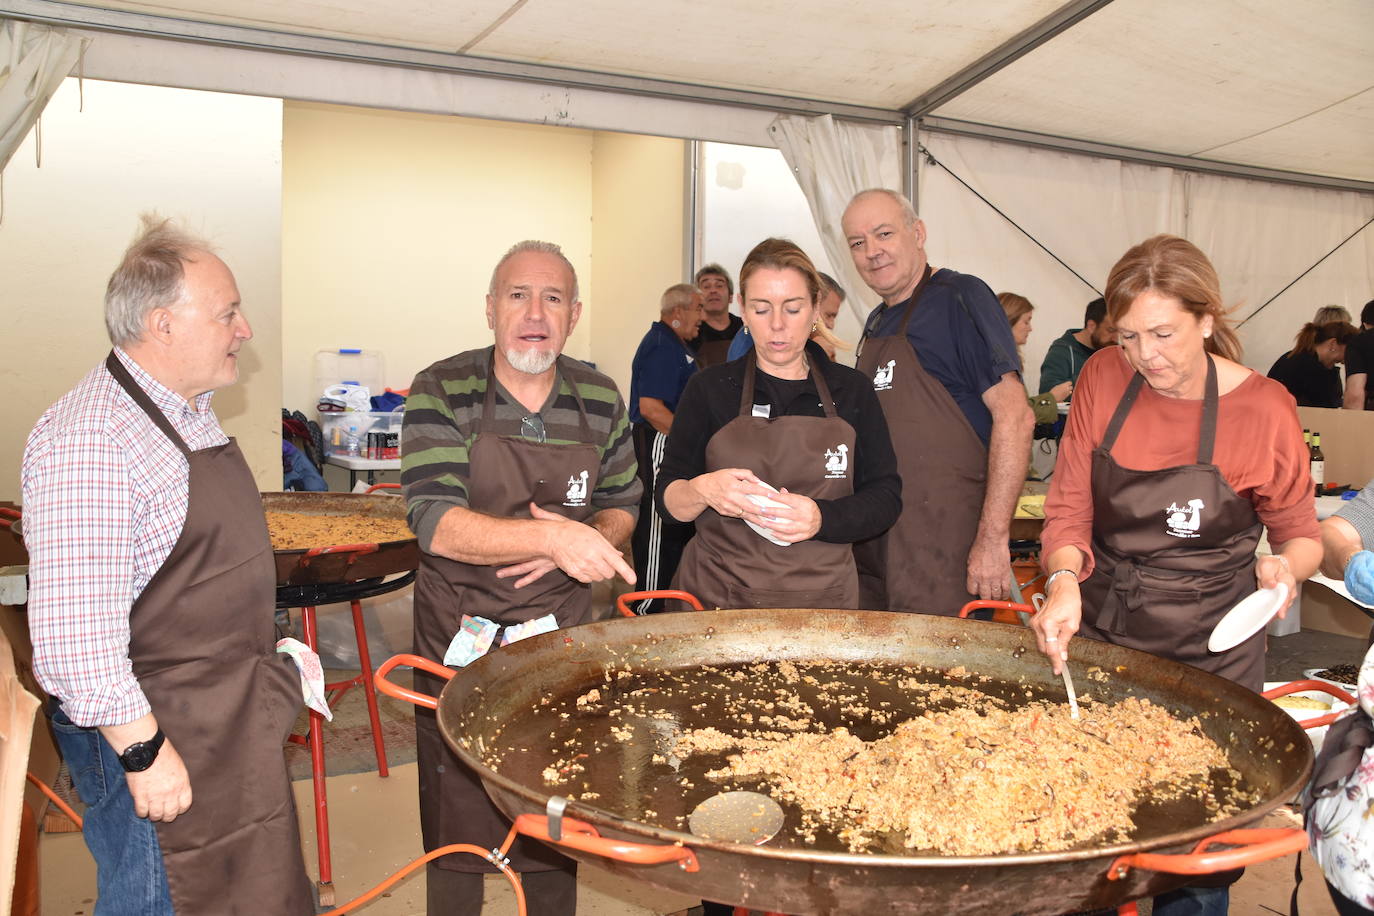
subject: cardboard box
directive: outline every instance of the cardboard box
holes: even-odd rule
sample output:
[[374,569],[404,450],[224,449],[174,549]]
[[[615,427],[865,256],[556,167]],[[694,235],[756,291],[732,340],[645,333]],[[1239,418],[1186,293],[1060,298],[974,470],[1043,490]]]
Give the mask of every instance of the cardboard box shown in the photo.
[[1361,411],[1338,409],[1299,407],[1297,410],[1302,427],[1321,434],[1321,447],[1325,457],[1325,481],[1327,485],[1343,484],[1361,488],[1374,479],[1374,411]]

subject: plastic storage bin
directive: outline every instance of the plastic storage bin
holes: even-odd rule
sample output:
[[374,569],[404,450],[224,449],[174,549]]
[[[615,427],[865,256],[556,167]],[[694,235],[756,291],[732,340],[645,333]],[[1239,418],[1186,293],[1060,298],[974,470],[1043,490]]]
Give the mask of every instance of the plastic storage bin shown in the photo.
[[360,385],[368,388],[371,395],[381,395],[385,389],[385,375],[384,358],[378,350],[342,348],[334,350],[321,350],[316,353],[313,396],[318,399],[322,392],[332,386],[340,384]]
[[[400,437],[405,411],[398,411],[390,413],[371,411],[320,412],[319,417],[326,456],[349,455],[348,442],[351,427],[356,427],[360,447],[356,457],[380,459],[400,457]],[[383,444],[377,439],[368,440],[369,434],[390,435],[390,440]],[[380,446],[387,451],[380,453],[374,450]],[[369,452],[369,445],[373,445],[374,451]]]

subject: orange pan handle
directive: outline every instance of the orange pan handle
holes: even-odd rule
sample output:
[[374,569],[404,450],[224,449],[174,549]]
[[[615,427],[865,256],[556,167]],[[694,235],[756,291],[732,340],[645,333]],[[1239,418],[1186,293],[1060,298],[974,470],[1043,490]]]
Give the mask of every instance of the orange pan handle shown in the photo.
[[616,607],[622,616],[631,617],[637,616],[628,606],[629,602],[655,599],[659,598],[680,600],[686,602],[696,610],[700,611],[704,609],[702,603],[694,596],[687,592],[679,590],[659,590],[651,591],[628,592],[617,598]]
[[5,507],[0,507],[0,527],[8,529],[12,528],[13,523],[21,518],[21,511]]
[[386,489],[389,490],[401,489],[401,484],[397,483],[380,483],[369,486],[364,492],[366,494],[371,494],[378,490]]
[[[1299,852],[1308,847],[1307,831],[1297,828],[1276,828],[1271,829],[1247,829],[1227,831],[1200,841],[1189,854],[1176,855],[1152,853],[1140,853],[1118,857],[1109,867],[1108,876],[1112,881],[1124,878],[1132,867],[1165,873],[1198,875],[1233,870]],[[1214,844],[1234,845],[1238,848],[1215,851],[1207,851]]]
[[[1316,691],[1323,692],[1352,706],[1357,705],[1357,700],[1346,691],[1328,682],[1313,680],[1302,680],[1281,685],[1261,694],[1267,699],[1274,699],[1302,691]],[[1344,714],[1344,710],[1299,722],[1307,730],[1329,725]]]
[[374,681],[377,690],[388,696],[430,709],[437,709],[438,702],[435,697],[406,688],[387,680],[386,676],[398,666],[407,665],[446,680],[451,679],[455,671],[425,658],[411,654],[398,654],[386,660],[375,672]]
[[1033,616],[1036,612],[1035,608],[1029,605],[1006,601],[982,600],[975,600],[963,605],[958,614],[958,618],[967,618],[968,614],[974,610],[981,609],[988,609],[1009,610],[1024,613]]
[[654,865],[677,861],[685,872],[699,872],[699,864],[693,851],[685,846],[641,844],[601,837],[592,825],[570,818],[562,818],[562,837],[556,841],[551,839],[548,828],[548,819],[545,815],[520,814],[514,822],[514,829],[521,834],[569,848],[636,865]]

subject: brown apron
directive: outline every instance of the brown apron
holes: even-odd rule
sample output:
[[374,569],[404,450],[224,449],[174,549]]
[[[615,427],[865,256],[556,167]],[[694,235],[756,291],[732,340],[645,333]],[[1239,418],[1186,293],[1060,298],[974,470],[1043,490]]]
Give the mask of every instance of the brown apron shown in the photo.
[[235,442],[191,452],[168,420],[112,353],[105,362],[110,373],[186,457],[189,465],[187,518],[171,552],[135,602],[130,613],[130,655],[135,673],[161,728],[185,762],[193,795],[193,805],[172,823],[155,823],[174,907],[180,914],[314,914],[314,901],[304,864],[294,802],[282,748],[302,703],[301,680],[292,660],[274,649],[275,566],[258,488]]
[[[858,599],[857,577],[850,544],[825,543],[814,538],[781,548],[756,533],[741,519],[724,517],[709,507],[696,518],[697,533],[684,552],[676,580],[677,586],[699,597],[707,607],[810,608],[856,608]],[[768,484],[817,499],[834,499],[853,494],[852,460],[857,438],[851,425],[836,414],[831,393],[818,366],[813,364],[810,371],[825,417],[787,416],[768,418],[752,416],[756,371],[756,354],[751,350],[745,370],[739,415],[715,433],[706,446],[706,472],[734,467],[747,468]]]
[[1138,373],[1129,384],[1092,459],[1094,573],[1081,586],[1083,617],[1080,635],[1149,652],[1217,674],[1258,692],[1264,679],[1265,635],[1263,630],[1229,651],[1215,655],[1205,647],[1212,629],[1233,605],[1255,590],[1255,551],[1262,527],[1250,501],[1237,495],[1212,462],[1219,400],[1215,364],[1209,356],[1197,463],[1145,472],[1120,466],[1110,452],[1145,381]]
[[732,340],[708,340],[701,343],[695,354],[696,363],[699,370],[726,363]]
[[[470,452],[470,509],[503,518],[530,518],[528,503],[581,522],[595,514],[590,499],[598,484],[600,459],[581,396],[570,382],[579,410],[582,444],[537,443],[519,437],[494,434],[496,378],[489,362],[482,419]],[[473,566],[422,552],[414,593],[415,652],[440,663],[465,614],[486,618],[504,626],[554,614],[561,628],[592,621],[591,588],[556,568],[517,592],[511,579],[496,579],[497,566]],[[500,846],[512,823],[491,802],[476,774],[460,762],[444,742],[433,712],[417,708],[416,721],[420,811],[424,845],[427,852],[449,843],[472,843],[487,849]],[[538,841],[520,838],[511,849],[511,865],[518,872],[572,867],[572,862]],[[434,861],[437,867],[460,872],[494,872],[497,868],[474,856],[447,856]],[[445,682],[416,671],[416,690],[438,695]],[[556,398],[564,375],[560,370],[555,380],[550,403]]]
[[966,602],[977,599],[966,590],[968,559],[977,531],[986,489],[987,450],[954,399],[939,381],[924,371],[906,332],[932,268],[927,265],[894,334],[874,337],[865,332],[856,361],[857,370],[870,377],[886,418],[903,484],[903,512],[887,533],[853,545],[859,575],[861,608],[955,615]]

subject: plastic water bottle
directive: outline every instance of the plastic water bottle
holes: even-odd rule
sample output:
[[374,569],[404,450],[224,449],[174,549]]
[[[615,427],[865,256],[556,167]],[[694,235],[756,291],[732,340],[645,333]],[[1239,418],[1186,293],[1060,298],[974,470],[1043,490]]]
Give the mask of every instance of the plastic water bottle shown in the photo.
[[356,425],[350,425],[345,441],[346,454],[351,457],[358,457],[360,454],[360,439],[358,429]]

